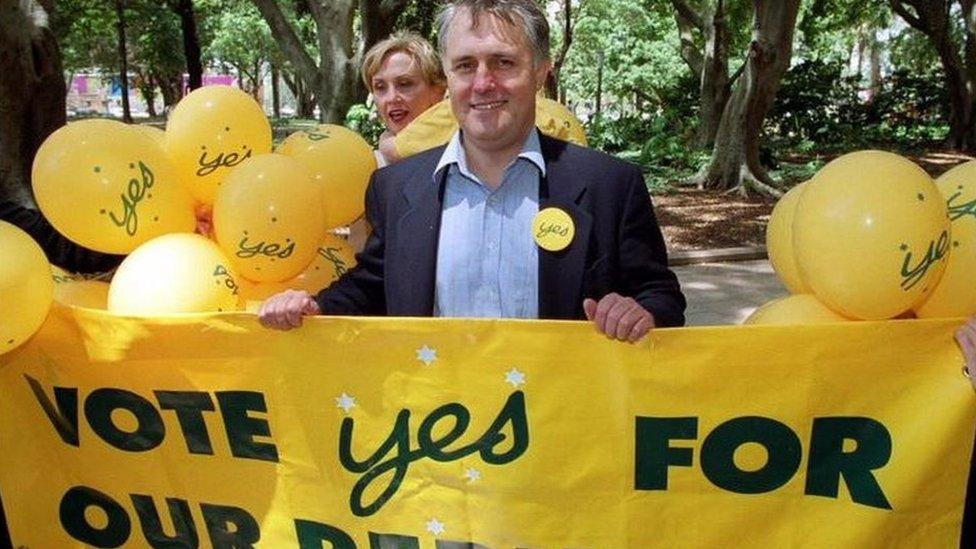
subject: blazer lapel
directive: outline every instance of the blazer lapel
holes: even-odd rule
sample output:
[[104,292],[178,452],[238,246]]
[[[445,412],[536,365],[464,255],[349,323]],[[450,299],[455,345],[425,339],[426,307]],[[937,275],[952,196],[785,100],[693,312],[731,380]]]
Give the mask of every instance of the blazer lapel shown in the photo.
[[393,263],[387,269],[388,313],[397,316],[431,316],[433,311],[438,239],[440,226],[443,191],[446,169],[435,183],[432,172],[441,154],[433,154],[431,163],[418,169],[408,183],[402,187],[402,193],[407,203],[407,209],[398,221],[394,245],[395,249],[388,254]]
[[593,217],[579,206],[586,189],[586,182],[581,180],[561,158],[566,146],[563,142],[540,135],[540,140],[548,174],[540,182],[539,208],[556,207],[566,212],[572,218],[575,228],[575,234],[569,246],[563,250],[552,252],[539,248],[539,317],[551,319],[579,319],[582,314],[582,285]]

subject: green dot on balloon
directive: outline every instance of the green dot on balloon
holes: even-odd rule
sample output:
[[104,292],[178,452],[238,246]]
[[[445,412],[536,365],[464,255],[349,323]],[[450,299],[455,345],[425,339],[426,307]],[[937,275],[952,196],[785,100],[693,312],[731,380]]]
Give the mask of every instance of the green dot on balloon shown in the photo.
[[271,220],[272,222],[276,222],[277,220],[277,218],[276,217],[272,217]]
[[13,339],[9,339],[7,342],[7,344],[13,344],[15,340]]
[[135,164],[134,163],[130,163],[129,166],[130,169],[134,169],[135,168]]
[[99,173],[101,172],[101,168],[98,166],[94,167],[94,173]]
[[918,193],[917,197],[919,201],[924,201],[925,199],[925,197],[923,193]]
[[909,250],[907,244],[902,243],[900,247],[900,250],[905,251]]

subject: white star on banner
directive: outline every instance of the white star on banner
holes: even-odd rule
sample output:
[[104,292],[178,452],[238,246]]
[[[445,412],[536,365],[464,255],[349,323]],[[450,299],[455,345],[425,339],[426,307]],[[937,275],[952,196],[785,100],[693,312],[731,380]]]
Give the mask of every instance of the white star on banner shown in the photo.
[[426,526],[427,531],[435,535],[441,535],[445,530],[445,525],[435,518],[430,519],[432,520],[427,521]]
[[416,350],[417,360],[423,362],[425,366],[429,366],[437,360],[437,353],[436,349],[431,348],[425,344],[421,348]]
[[351,408],[357,407],[355,400],[355,398],[343,392],[341,396],[335,398],[336,404],[338,408],[342,408],[344,412],[348,414]]
[[513,367],[510,371],[506,373],[505,380],[506,382],[511,384],[514,388],[518,388],[526,383],[525,378],[525,374],[517,369],[518,368]]
[[466,468],[464,475],[469,483],[476,482],[482,478],[482,474],[477,469],[473,468]]

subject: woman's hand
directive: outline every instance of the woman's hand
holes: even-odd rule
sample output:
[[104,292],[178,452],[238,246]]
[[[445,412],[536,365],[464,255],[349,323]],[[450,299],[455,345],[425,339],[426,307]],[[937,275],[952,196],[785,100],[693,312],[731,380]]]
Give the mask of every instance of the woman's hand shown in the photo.
[[974,389],[976,389],[976,316],[974,316],[958,329],[955,335],[957,341],[963,352],[965,362],[964,369],[967,376],[973,384]]

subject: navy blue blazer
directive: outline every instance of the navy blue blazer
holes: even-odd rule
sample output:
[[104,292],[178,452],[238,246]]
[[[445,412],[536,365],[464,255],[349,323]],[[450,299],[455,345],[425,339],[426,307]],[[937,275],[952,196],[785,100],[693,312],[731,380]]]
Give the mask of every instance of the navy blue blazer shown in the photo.
[[[597,299],[611,292],[634,298],[654,315],[657,327],[684,325],[685,300],[675,276],[668,268],[665,244],[641,173],[637,167],[606,154],[540,135],[540,142],[548,173],[540,182],[539,208],[558,207],[571,215],[575,225],[575,236],[568,248],[553,253],[539,248],[539,317],[543,319],[585,319],[582,303],[585,296]],[[343,315],[432,316],[433,312],[437,251],[446,169],[437,182],[432,174],[443,152],[443,146],[410,157],[375,172],[366,193],[366,216],[373,230],[357,259],[358,265],[315,297],[324,314]]]

